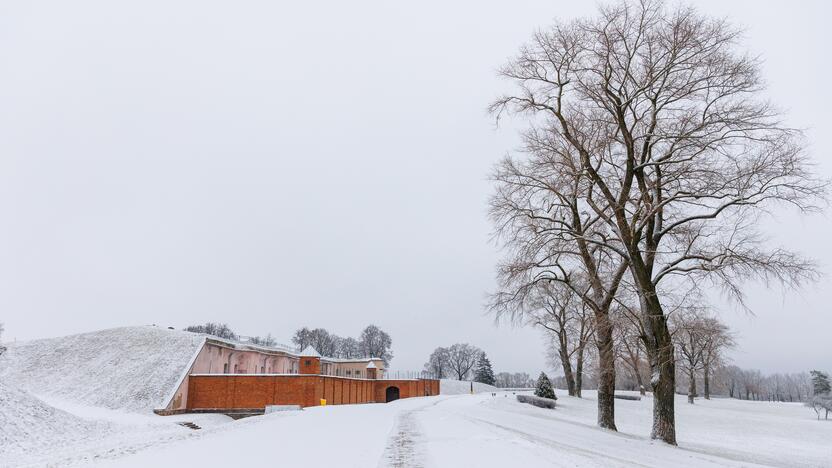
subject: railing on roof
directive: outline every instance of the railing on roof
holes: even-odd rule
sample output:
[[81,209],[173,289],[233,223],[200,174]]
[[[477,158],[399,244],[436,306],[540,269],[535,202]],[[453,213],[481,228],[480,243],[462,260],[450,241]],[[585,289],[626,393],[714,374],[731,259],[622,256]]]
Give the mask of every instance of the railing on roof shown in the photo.
[[435,379],[436,377],[431,373],[423,370],[421,371],[393,370],[385,370],[383,374],[379,379],[386,380],[397,380],[420,379]]

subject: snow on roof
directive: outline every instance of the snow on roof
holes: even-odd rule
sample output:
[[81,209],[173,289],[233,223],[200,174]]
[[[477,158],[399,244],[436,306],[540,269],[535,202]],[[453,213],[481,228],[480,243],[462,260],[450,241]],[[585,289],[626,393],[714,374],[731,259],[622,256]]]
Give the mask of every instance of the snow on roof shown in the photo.
[[373,361],[371,361],[367,364],[366,368],[369,369],[373,369],[377,368]]
[[341,358],[325,357],[320,358],[324,361],[336,363],[365,363],[375,361],[379,361],[379,362],[383,361],[382,359],[373,357],[367,358]]
[[94,406],[133,411],[148,411],[159,406],[174,386],[204,342],[204,335],[150,326],[116,328],[75,335],[8,344],[8,351],[0,357],[0,381],[34,393],[54,396],[66,400]]
[[321,355],[310,345],[305,348],[299,355],[302,357],[321,357]]

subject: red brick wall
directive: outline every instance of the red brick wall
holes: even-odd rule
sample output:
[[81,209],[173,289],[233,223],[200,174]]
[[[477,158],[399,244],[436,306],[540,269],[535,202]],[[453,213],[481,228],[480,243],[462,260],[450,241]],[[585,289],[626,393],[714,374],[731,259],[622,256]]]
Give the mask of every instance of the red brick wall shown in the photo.
[[191,375],[189,381],[187,409],[241,409],[262,408],[268,405],[299,405],[303,407],[319,405],[322,398],[327,400],[327,404],[349,404],[373,402],[385,402],[387,387],[398,386],[401,398],[439,394],[439,382],[435,380],[368,380],[352,379],[330,376],[308,375],[281,376],[235,375],[219,375]]
[[299,374],[315,375],[319,375],[321,369],[320,358],[316,357],[301,357],[299,365]]

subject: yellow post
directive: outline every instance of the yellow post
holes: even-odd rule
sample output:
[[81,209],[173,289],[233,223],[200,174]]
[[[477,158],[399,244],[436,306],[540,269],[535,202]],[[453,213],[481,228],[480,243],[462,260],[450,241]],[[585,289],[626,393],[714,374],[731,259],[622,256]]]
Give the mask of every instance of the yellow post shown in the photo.
[[322,406],[326,406],[327,404],[327,400],[325,399],[320,399],[320,405]]

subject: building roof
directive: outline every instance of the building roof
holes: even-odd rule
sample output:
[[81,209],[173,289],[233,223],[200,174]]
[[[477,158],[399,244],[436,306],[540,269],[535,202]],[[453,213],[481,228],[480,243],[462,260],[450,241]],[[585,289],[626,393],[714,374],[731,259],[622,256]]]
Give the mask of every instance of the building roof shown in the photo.
[[316,357],[320,358],[322,356],[310,345],[305,348],[299,355],[302,357]]
[[369,369],[375,369],[377,368],[374,362],[370,361],[367,365],[366,368]]

